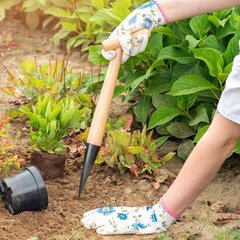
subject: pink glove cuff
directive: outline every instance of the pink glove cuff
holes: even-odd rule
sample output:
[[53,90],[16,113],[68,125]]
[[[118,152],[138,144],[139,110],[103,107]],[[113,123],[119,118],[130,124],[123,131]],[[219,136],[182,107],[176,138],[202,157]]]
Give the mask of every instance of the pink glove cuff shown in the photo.
[[168,22],[168,18],[164,11],[163,10],[160,4],[157,0],[153,0],[154,3],[155,1],[155,5],[156,4],[164,19],[166,25]]
[[166,207],[162,201],[162,199],[160,199],[160,204],[164,210],[170,214],[173,218],[178,219],[180,218],[180,216],[176,214],[172,211]]

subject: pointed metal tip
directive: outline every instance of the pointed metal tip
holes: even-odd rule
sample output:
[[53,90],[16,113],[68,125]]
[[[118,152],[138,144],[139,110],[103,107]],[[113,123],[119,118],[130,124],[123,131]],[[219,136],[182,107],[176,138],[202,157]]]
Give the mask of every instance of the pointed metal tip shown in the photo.
[[84,187],[86,183],[87,179],[89,176],[92,168],[97,157],[98,153],[101,147],[93,144],[87,143],[86,145],[86,149],[84,158],[84,162],[81,177],[79,191],[78,198],[80,198],[80,196],[84,189]]

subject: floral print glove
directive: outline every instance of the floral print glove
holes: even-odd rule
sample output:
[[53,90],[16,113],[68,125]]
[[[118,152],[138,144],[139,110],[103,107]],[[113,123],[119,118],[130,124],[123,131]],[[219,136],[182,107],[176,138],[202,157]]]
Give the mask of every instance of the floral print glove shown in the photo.
[[176,219],[165,210],[160,202],[151,207],[147,206],[141,207],[104,207],[95,209],[85,213],[81,222],[86,228],[91,229],[96,229],[97,233],[102,235],[125,234],[149,234],[162,232],[167,230],[168,228]]
[[[155,1],[151,1],[142,5],[135,10],[129,15],[127,17],[112,33],[109,38],[114,37],[118,37],[121,46],[123,50],[123,55],[121,63],[124,63],[130,56],[134,56],[140,52],[144,51],[146,47],[151,30],[156,27],[162,25],[166,24],[166,18],[163,13],[160,9],[160,5]],[[116,55],[115,51],[111,51],[105,52],[103,49],[102,52],[103,56],[108,60],[113,59]],[[149,34],[138,34],[131,40],[131,33],[144,28],[149,30]]]

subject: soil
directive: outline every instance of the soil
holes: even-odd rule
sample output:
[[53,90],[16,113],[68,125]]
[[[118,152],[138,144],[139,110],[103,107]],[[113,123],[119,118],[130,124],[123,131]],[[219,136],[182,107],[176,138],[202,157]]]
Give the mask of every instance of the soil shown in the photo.
[[[66,158],[68,158],[64,155],[49,154],[45,152],[41,152],[33,151],[31,155],[30,162],[32,164],[36,166],[40,171],[44,179],[47,180],[51,179],[60,178],[64,177],[65,166]],[[45,159],[44,160],[44,161],[41,160]]]
[[[128,239],[132,240],[161,239],[158,235],[136,236],[99,236],[93,231],[85,230],[79,222],[84,212],[100,206],[112,205],[117,206],[141,206],[154,203],[166,192],[171,182],[166,182],[156,191],[147,180],[137,180],[128,174],[120,175],[105,166],[94,166],[92,173],[88,180],[85,190],[79,201],[76,197],[78,192],[80,174],[83,161],[81,157],[71,157],[67,159],[65,177],[46,181],[49,197],[49,205],[47,209],[41,212],[25,212],[13,216],[5,209],[3,203],[0,202],[0,240],[25,240],[31,237],[36,237],[41,240],[52,239],[60,240],[75,239],[108,240]],[[227,161],[215,179],[182,216],[170,229],[168,233],[169,239],[195,239],[210,240],[217,239],[214,235],[215,230],[221,231],[225,228],[229,230],[240,230],[240,193],[239,189],[240,179],[240,161],[238,156]],[[6,31],[12,34],[13,40],[12,45],[0,47],[0,59],[6,66],[17,68],[19,63],[26,59],[33,60],[35,56],[41,62],[63,57],[63,51],[52,44],[51,40],[52,32],[45,30],[31,30],[22,22],[12,16],[0,23],[0,33]],[[0,118],[10,108],[16,106],[16,99],[0,92]],[[29,145],[27,139],[17,140],[15,150],[22,158],[29,159],[30,155]],[[178,173],[184,161],[176,158],[169,163],[168,170],[174,174]],[[70,62],[78,68],[83,60],[79,53],[75,52],[70,58]],[[6,84],[6,73],[4,67],[0,65],[0,85]],[[14,134],[20,123],[13,123],[11,132]],[[17,170],[11,170],[8,175],[14,174]],[[1,174],[0,179],[4,178],[8,174]],[[121,104],[119,108],[115,105],[115,109],[123,109]]]

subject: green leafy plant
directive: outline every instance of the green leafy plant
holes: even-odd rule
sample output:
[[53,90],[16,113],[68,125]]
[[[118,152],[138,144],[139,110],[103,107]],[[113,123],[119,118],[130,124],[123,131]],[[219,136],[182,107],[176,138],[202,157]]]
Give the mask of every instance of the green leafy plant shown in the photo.
[[51,26],[55,32],[53,39],[56,44],[59,44],[61,40],[66,40],[66,48],[69,52],[72,48],[81,46],[82,50],[86,50],[86,47],[93,43],[99,43],[107,37],[110,33],[130,12],[131,8],[135,8],[139,4],[145,1],[141,0],[120,0],[116,1],[112,0],[73,0],[69,1],[63,0],[22,0],[16,1],[12,0],[8,0],[7,3],[0,3],[0,20],[5,17],[5,9],[9,9],[13,6],[18,5],[21,10],[25,12],[25,20],[27,24],[31,29],[35,29],[41,25],[44,28]]
[[7,132],[8,127],[9,117],[8,116],[4,116],[0,121],[0,172],[2,171],[6,172],[11,168],[15,168],[19,169],[21,164],[22,161],[23,163],[23,159],[19,157],[15,154],[8,153],[8,150],[12,148],[13,147],[13,143],[9,140],[9,136]]
[[[154,30],[145,51],[135,57],[129,59],[122,67],[119,76],[120,82],[125,82],[121,85],[120,91],[126,95],[125,99],[135,103],[133,111],[139,123],[143,125],[147,123],[148,129],[153,129],[159,134],[158,147],[170,138],[174,138],[180,143],[178,151],[178,155],[185,159],[191,151],[195,144],[207,130],[213,116],[227,77],[231,70],[233,58],[239,51],[238,44],[240,25],[239,7],[234,8],[199,16],[160,27]],[[95,46],[90,48],[90,60],[96,64],[101,63],[100,47]]]
[[[162,158],[158,158],[156,151],[156,142],[152,138],[152,130],[148,135],[146,132],[146,125],[142,131],[136,130],[132,133],[126,131],[124,128],[120,129],[110,129],[107,133],[105,140],[105,145],[101,149],[98,157],[96,163],[100,164],[104,162],[111,167],[117,168],[121,172],[119,173],[124,173],[128,169],[137,177],[144,173],[151,175],[154,180],[158,182],[164,181],[169,176],[162,169],[165,165],[167,161],[171,160],[175,153],[170,153]],[[163,173],[165,173],[165,177],[163,180]]]
[[1,88],[5,93],[18,96],[23,97],[31,101],[34,100],[41,94],[46,93],[51,94],[54,98],[58,99],[63,97],[72,93],[79,93],[81,90],[80,86],[81,86],[83,78],[83,74],[73,72],[72,67],[68,65],[68,61],[64,59],[62,60],[58,60],[54,62],[49,61],[49,63],[41,64],[37,64],[37,61],[23,61],[19,66],[19,72],[14,69],[6,68],[8,75],[8,80],[10,84],[2,87]]
[[54,100],[50,95],[46,95],[42,96],[39,96],[36,104],[31,109],[26,106],[21,107],[21,112],[28,116],[29,120],[28,123],[32,128],[30,132],[30,139],[32,143],[32,148],[40,149],[46,152],[51,153],[61,154],[66,151],[66,147],[63,143],[62,140],[67,136],[67,132],[71,129],[78,129],[85,128],[86,121],[91,113],[91,110],[87,107],[82,106],[80,110],[78,105],[74,99],[69,97],[59,100]]

